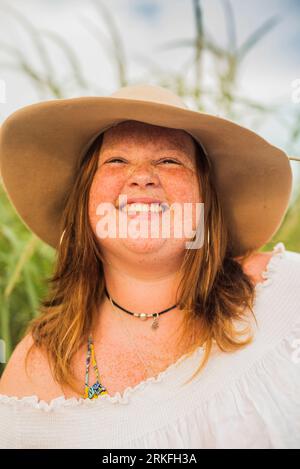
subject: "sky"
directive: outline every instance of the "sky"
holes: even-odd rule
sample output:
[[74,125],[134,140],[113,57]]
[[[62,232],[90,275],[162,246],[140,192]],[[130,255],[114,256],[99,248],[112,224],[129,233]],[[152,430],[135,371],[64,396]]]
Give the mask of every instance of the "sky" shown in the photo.
[[[223,5],[230,1],[236,22],[236,41],[238,48],[266,19],[276,16],[279,22],[247,56],[240,67],[238,93],[263,104],[279,106],[282,115],[280,119],[270,114],[256,124],[251,115],[241,115],[239,122],[257,131],[264,137],[287,152],[300,156],[300,144],[290,146],[288,125],[282,122],[292,122],[296,113],[300,114],[300,104],[292,101],[292,83],[300,77],[300,0],[202,0],[204,27],[207,34],[221,47],[229,46]],[[2,66],[12,62],[9,52],[1,44],[21,51],[38,70],[42,70],[43,64],[34,47],[33,40],[7,9],[7,5],[25,16],[37,30],[55,32],[65,39],[78,58],[85,77],[92,84],[92,88],[83,90],[71,85],[67,88],[65,97],[73,97],[85,94],[109,95],[119,87],[115,66],[106,45],[110,39],[106,21],[97,8],[100,0],[0,0],[0,83],[5,84],[5,102],[0,102],[0,123],[13,111],[27,104],[54,97],[39,95],[29,79],[18,70]],[[122,39],[129,79],[135,81],[143,80],[155,84],[157,80],[146,71],[145,59],[159,67],[174,73],[181,68],[192,52],[187,48],[179,48],[172,50],[163,50],[161,46],[173,40],[192,39],[195,33],[195,25],[192,0],[102,0],[111,14]],[[55,74],[64,82],[70,73],[64,55],[55,44],[46,36],[45,42]],[[206,56],[204,83],[213,88],[213,64]],[[292,162],[292,168],[296,178],[299,174],[300,163]],[[219,115],[218,108],[209,110]]]

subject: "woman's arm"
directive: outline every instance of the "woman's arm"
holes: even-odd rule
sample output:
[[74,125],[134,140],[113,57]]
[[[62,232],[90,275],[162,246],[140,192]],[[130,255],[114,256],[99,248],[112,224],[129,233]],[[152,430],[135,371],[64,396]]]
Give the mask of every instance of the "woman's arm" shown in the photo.
[[28,351],[33,342],[32,336],[28,334],[18,343],[11,356],[5,368],[0,380],[0,394],[19,397],[36,395],[40,399],[47,401],[63,394],[61,389],[53,379],[49,364],[47,358],[40,350],[35,347],[29,357],[27,371],[25,368],[25,358]]

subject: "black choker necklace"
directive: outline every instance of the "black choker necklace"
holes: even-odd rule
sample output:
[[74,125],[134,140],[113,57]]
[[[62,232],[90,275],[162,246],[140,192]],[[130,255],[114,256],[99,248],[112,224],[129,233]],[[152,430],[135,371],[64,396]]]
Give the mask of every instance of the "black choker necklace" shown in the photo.
[[158,328],[158,319],[160,315],[169,311],[177,307],[179,305],[177,304],[157,313],[148,313],[150,314],[144,313],[135,313],[127,310],[121,306],[116,303],[110,296],[105,286],[105,292],[108,299],[116,306],[125,312],[132,315],[133,316],[138,317],[143,320],[145,320],[150,317],[154,318],[154,320],[151,326],[154,329]]

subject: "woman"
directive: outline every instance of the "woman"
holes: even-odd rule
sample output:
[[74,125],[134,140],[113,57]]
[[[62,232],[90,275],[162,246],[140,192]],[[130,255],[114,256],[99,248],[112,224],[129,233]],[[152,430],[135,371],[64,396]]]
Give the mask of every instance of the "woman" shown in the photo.
[[[278,243],[271,252],[257,252],[276,232],[286,211],[291,193],[292,174],[288,157],[256,134],[229,121],[189,110],[178,97],[163,88],[145,85],[122,88],[109,97],[55,100],[26,107],[10,116],[3,125],[0,150],[1,173],[8,194],[19,215],[31,230],[57,250],[57,261],[48,298],[43,301],[40,315],[29,324],[25,335],[12,354],[0,382],[0,447],[13,448],[253,448],[296,447],[300,445],[300,377],[295,344],[300,337],[300,254],[286,250],[283,243]],[[157,230],[164,223],[170,227],[167,236]],[[182,209],[182,217],[177,217],[176,207]],[[185,212],[185,203],[194,209],[190,212]],[[142,237],[135,235],[143,227]]]

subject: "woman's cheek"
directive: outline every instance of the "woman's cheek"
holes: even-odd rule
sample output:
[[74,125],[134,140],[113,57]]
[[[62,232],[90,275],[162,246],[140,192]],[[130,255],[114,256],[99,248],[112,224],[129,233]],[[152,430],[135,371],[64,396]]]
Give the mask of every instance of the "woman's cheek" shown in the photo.
[[105,178],[101,177],[96,174],[91,186],[89,196],[89,204],[88,209],[90,222],[93,229],[95,231],[97,223],[99,220],[100,216],[97,212],[98,204],[105,203],[109,203],[115,206],[120,189],[119,188],[120,184],[118,183],[119,179]]
[[169,196],[170,200],[182,203],[195,202],[200,201],[200,194],[197,177],[196,177],[195,173],[189,170],[186,170],[171,174],[165,175],[161,177],[162,184],[166,194]]

